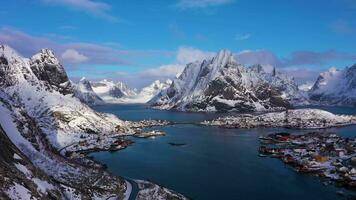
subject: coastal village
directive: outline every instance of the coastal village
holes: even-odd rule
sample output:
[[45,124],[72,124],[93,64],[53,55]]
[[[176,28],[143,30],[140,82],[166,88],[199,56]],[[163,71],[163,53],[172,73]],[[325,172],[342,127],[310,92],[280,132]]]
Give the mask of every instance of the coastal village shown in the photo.
[[[280,159],[285,163],[293,167],[297,172],[309,174],[321,177],[324,184],[326,185],[333,182],[338,186],[347,188],[352,190],[356,190],[356,139],[344,138],[333,133],[327,132],[311,132],[300,135],[290,135],[292,134],[282,132],[259,137],[260,141],[259,156],[264,157],[271,157]],[[339,194],[343,194],[341,190]]]

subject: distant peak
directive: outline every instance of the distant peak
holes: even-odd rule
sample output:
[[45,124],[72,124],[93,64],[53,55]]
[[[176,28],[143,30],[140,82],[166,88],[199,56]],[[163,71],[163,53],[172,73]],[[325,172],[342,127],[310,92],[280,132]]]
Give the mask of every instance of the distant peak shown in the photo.
[[80,80],[80,82],[86,81],[86,78],[84,77],[83,76]]

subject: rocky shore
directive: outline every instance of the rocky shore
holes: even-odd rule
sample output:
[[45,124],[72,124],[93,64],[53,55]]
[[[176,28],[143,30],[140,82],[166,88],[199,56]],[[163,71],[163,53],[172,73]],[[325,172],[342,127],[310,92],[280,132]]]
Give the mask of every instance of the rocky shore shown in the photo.
[[344,138],[339,136],[334,133],[320,132],[311,132],[301,135],[291,135],[287,133],[281,133],[271,134],[266,137],[260,137],[260,145],[259,151],[261,158],[266,156],[280,159],[287,164],[293,167],[297,172],[311,174],[323,178],[325,184],[330,183],[324,179],[332,181],[339,186],[346,187],[355,190],[356,188],[356,139]]
[[356,116],[346,115],[339,115],[328,112],[323,110],[317,109],[297,109],[293,110],[289,110],[281,112],[275,112],[255,115],[253,114],[241,114],[234,116],[223,117],[219,118],[209,121],[205,121],[200,124],[211,126],[216,126],[226,128],[241,128],[272,127],[280,127],[296,129],[314,129],[336,127],[349,125],[356,124]]

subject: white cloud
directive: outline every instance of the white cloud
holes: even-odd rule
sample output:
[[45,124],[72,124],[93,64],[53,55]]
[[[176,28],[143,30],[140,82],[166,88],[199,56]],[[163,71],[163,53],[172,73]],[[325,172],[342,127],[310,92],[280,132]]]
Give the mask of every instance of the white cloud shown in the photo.
[[176,6],[183,9],[192,8],[204,8],[208,7],[224,5],[229,3],[233,1],[234,0],[179,0]]
[[67,50],[63,52],[61,56],[63,60],[64,60],[70,63],[80,63],[84,62],[88,60],[88,59],[89,58],[84,55],[73,49],[67,49]]
[[239,34],[235,35],[235,38],[233,39],[240,41],[249,39],[251,36],[252,35],[248,33],[246,34]]
[[270,65],[278,67],[280,67],[282,66],[282,62],[281,61],[273,52],[266,50],[257,50],[253,51],[249,50],[244,50],[233,55],[238,63],[246,65],[260,64],[263,65]]
[[323,70],[319,69],[307,68],[293,67],[290,67],[286,68],[281,68],[277,69],[279,70],[295,78],[295,79],[298,84],[304,84],[308,82],[310,82],[314,83],[319,75]]
[[202,61],[202,60],[210,58],[214,56],[216,54],[213,52],[204,51],[191,47],[180,47],[177,52],[177,57],[176,55],[177,62],[181,64],[185,64],[197,61]]
[[148,77],[146,76],[153,77],[164,77],[171,78],[176,76],[182,72],[185,66],[184,65],[176,64],[171,64],[169,65],[163,65],[157,68],[152,68],[141,72],[140,76],[141,76]]
[[[72,49],[89,58],[91,58],[86,62],[89,64],[104,64],[120,66],[125,65],[132,65],[131,60],[135,60],[139,57],[170,57],[174,56],[171,51],[151,50],[129,50],[121,49],[117,45],[88,43],[78,42],[73,42],[63,41],[60,43],[53,40],[47,37],[41,36],[37,36],[31,35],[21,31],[15,30],[8,28],[0,28],[0,43],[8,45],[15,49],[23,55],[29,57],[33,55],[43,48],[49,48],[53,50],[56,54],[61,55],[68,49]],[[75,65],[65,65],[70,63],[63,59],[64,63],[63,64],[67,67],[75,67]]]
[[42,2],[49,4],[57,5],[61,5],[70,8],[84,11],[90,14],[112,21],[118,21],[118,18],[108,13],[111,9],[111,7],[109,4],[101,2],[89,0],[42,0]]

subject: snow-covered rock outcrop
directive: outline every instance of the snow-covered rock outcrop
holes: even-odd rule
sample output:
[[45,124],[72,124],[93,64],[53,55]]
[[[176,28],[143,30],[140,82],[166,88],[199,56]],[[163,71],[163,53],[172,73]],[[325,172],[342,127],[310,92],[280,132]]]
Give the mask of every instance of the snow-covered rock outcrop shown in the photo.
[[188,64],[180,76],[174,80],[170,87],[156,95],[149,103],[154,107],[162,109],[172,109],[184,111],[237,111],[241,112],[283,110],[290,106],[290,101],[294,101],[298,96],[299,89],[292,79],[274,70],[272,73],[268,73],[263,70],[262,66],[258,65],[247,68],[237,63],[234,59],[232,53],[226,50],[222,50],[216,56],[209,60],[205,60],[202,62],[196,62]]
[[342,115],[337,115],[323,110],[317,109],[297,109],[295,110],[288,110],[281,112],[274,112],[263,114],[256,115],[248,114],[243,114],[234,116],[222,117],[214,120],[201,122],[202,124],[230,128],[245,128],[268,127],[282,127],[299,129],[320,128],[325,128],[342,126],[356,124],[356,116]]
[[88,104],[89,105],[98,105],[106,103],[93,91],[90,81],[89,81],[83,77],[79,82],[78,84],[74,85],[74,95],[84,103]]
[[121,82],[114,83],[113,81],[109,81],[105,79],[104,80],[97,82],[91,82],[91,85],[94,92],[103,100],[107,103],[123,103],[122,99],[131,97],[136,95],[136,92],[128,87],[127,85]]
[[356,63],[353,66],[345,68],[346,69],[341,70],[334,68],[332,68],[328,71],[320,74],[317,80],[309,92],[309,96],[311,101],[315,104],[336,105],[347,105],[356,106]]

